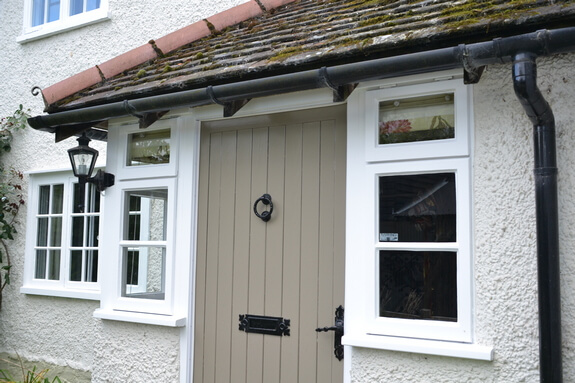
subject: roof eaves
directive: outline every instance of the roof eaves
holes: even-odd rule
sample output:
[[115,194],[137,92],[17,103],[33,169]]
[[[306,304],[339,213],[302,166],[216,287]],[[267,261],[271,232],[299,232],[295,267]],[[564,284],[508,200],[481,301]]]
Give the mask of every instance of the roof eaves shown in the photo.
[[98,84],[125,71],[155,59],[193,42],[215,33],[219,33],[226,28],[260,15],[264,12],[268,12],[296,0],[249,0],[249,1],[192,24],[155,40],[150,40],[148,43],[127,52],[61,81],[42,90],[42,94],[47,108],[51,105],[82,90]]

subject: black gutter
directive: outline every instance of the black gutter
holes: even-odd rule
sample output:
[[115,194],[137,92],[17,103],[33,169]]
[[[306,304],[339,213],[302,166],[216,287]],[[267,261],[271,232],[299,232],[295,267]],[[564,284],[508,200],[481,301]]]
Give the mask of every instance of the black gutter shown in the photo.
[[99,122],[115,118],[130,116],[142,116],[146,114],[186,107],[192,107],[218,103],[228,103],[236,101],[300,91],[334,86],[338,87],[361,82],[457,68],[464,68],[468,73],[472,73],[480,67],[490,64],[511,62],[513,56],[521,52],[530,52],[538,56],[570,52],[575,50],[575,27],[554,30],[545,30],[491,41],[415,53],[394,57],[390,57],[264,78],[166,94],[54,113],[30,118],[28,122],[35,129],[53,132],[60,127],[78,125],[79,133],[86,128],[84,124]]
[[535,162],[534,166],[536,209],[539,322],[540,352],[540,382],[563,383],[562,368],[561,309],[558,220],[557,177],[555,122],[552,110],[537,87],[536,78],[536,58],[534,54],[526,53],[515,56],[513,63],[513,79],[515,92],[533,125],[534,149]]
[[467,76],[477,81],[483,66],[492,64],[513,63],[513,75],[515,91],[534,127],[536,196],[540,350],[540,380],[545,383],[562,383],[561,319],[558,237],[557,174],[553,113],[536,86],[536,57],[571,52],[575,52],[575,27],[554,30],[546,30],[498,39],[491,41],[379,59],[277,76],[131,100],[30,118],[28,122],[33,128],[53,132],[60,128],[80,126],[105,120],[132,115],[136,116],[183,107],[191,107],[219,103],[227,103],[259,97],[326,87],[339,87],[354,83],[457,68],[463,68]]

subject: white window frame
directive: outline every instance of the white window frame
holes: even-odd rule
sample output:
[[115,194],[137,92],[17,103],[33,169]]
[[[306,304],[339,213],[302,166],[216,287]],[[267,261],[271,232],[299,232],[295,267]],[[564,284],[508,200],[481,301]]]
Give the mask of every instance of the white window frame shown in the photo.
[[28,42],[78,28],[110,19],[109,14],[108,0],[100,0],[100,8],[70,16],[69,14],[70,6],[70,0],[61,0],[60,9],[60,15],[59,19],[48,23],[41,24],[36,26],[32,26],[33,0],[24,0],[24,12],[23,31],[21,35],[17,38],[17,42],[22,43]]
[[[70,281],[70,274],[71,251],[72,221],[74,216],[85,215],[73,213],[73,189],[77,179],[70,170],[33,172],[28,173],[30,177],[27,207],[26,241],[24,283],[20,291],[26,294],[41,295],[96,300],[100,299],[100,269],[98,261],[98,282],[92,282]],[[60,264],[60,278],[57,280],[35,279],[37,228],[38,230],[37,217],[40,186],[62,184],[64,188],[62,219],[62,230]],[[100,202],[100,234],[102,228],[104,199],[102,195]],[[99,214],[88,213],[88,215],[95,216]]]
[[[128,210],[126,194],[132,191],[145,190],[167,189],[168,196],[166,214],[166,239],[162,241],[151,241],[143,239],[136,241],[122,239],[123,230],[119,230],[117,257],[117,285],[120,289],[115,296],[113,306],[115,310],[139,312],[143,313],[169,315],[173,315],[174,262],[174,227],[176,219],[176,209],[175,205],[176,195],[176,178],[160,178],[158,179],[142,180],[126,182],[122,185],[121,192],[123,196],[121,206],[122,217],[119,221],[122,228],[127,224],[124,212]],[[165,248],[164,291],[165,295],[163,299],[152,299],[123,296],[124,283],[125,279],[123,263],[124,249],[147,245]]]
[[[348,100],[348,143],[346,259],[346,326],[343,341],[344,345],[486,360],[493,360],[492,347],[476,344],[473,331],[473,267],[472,246],[471,141],[473,129],[472,88],[464,85],[460,71],[443,72],[361,84]],[[379,250],[412,250],[457,251],[457,299],[458,309],[457,322],[387,318],[379,316],[378,290],[379,282]],[[456,191],[457,240],[451,243],[422,243],[380,242],[378,236],[378,180],[380,176],[446,173],[455,173]],[[453,91],[455,99],[455,139],[378,145],[378,110],[380,101],[414,97]]]
[[[107,171],[116,175],[116,185],[107,189],[106,209],[115,213],[106,216],[103,228],[105,240],[100,259],[102,266],[100,281],[101,285],[101,307],[94,312],[94,316],[102,319],[176,327],[185,327],[188,315],[189,290],[180,286],[186,286],[190,278],[191,254],[195,237],[194,221],[189,213],[179,213],[193,211],[195,205],[196,191],[195,181],[197,176],[195,166],[188,166],[180,171],[177,164],[196,164],[199,157],[195,144],[198,139],[197,132],[189,128],[193,123],[188,110],[172,112],[143,131],[147,133],[170,128],[170,163],[131,166],[127,165],[129,135],[142,131],[133,118],[119,119],[109,126],[107,156]],[[124,278],[122,259],[122,248],[147,244],[152,245],[158,244],[144,241],[124,241],[122,237],[126,193],[132,190],[161,189],[168,188],[168,197],[166,239],[161,245],[166,247],[164,296],[162,300],[137,297],[122,296]],[[183,174],[181,178],[177,178],[179,173]]]

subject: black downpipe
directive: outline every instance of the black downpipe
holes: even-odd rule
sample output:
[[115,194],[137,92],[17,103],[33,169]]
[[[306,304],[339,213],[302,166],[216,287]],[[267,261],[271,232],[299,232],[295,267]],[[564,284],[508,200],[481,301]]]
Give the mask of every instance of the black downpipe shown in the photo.
[[513,79],[515,92],[533,125],[535,163],[534,168],[536,209],[538,283],[540,354],[540,381],[546,383],[563,383],[562,368],[561,307],[558,223],[557,174],[555,130],[555,124],[553,112],[536,85],[536,56],[531,53],[516,54],[513,60]]

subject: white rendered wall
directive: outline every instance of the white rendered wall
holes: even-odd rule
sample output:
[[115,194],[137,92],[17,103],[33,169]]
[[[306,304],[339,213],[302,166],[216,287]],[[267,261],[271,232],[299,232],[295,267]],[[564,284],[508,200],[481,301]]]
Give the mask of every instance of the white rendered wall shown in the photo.
[[[19,354],[26,360],[64,366],[83,371],[93,371],[92,382],[127,381],[174,382],[178,380],[179,354],[179,329],[111,322],[93,318],[92,314],[100,303],[96,301],[23,295],[19,290],[22,285],[24,264],[24,227],[26,207],[20,211],[18,236],[10,248],[12,256],[12,284],[5,289],[3,307],[0,313],[0,353]],[[0,53],[0,118],[12,114],[20,103],[34,115],[42,114],[44,106],[41,96],[33,97],[30,90],[35,86],[44,88],[84,70],[192,23],[242,3],[247,0],[222,0],[204,1],[175,0],[165,1],[149,0],[133,1],[109,0],[110,20],[64,33],[22,44],[15,42],[22,32],[24,0],[0,0],[0,39],[2,46]],[[66,150],[77,144],[73,138],[55,145],[53,135],[28,128],[15,135],[12,152],[1,157],[2,163],[24,172],[43,169],[70,168]],[[100,152],[100,158],[105,159],[105,145],[93,143]],[[82,383],[72,377],[74,383]]]
[[[384,382],[388,383],[471,382],[539,382],[538,320],[532,126],[513,92],[510,65],[490,66],[474,89],[475,115],[473,196],[474,200],[474,253],[476,338],[478,343],[494,346],[494,362],[487,362],[355,348],[352,363],[352,381],[359,383]],[[558,151],[560,237],[563,318],[564,382],[575,381],[574,349],[575,345],[575,297],[571,292],[575,287],[575,174],[573,167],[575,160],[575,79],[572,75],[575,64],[575,55],[538,59],[538,82],[543,94],[553,109],[556,120]]]

